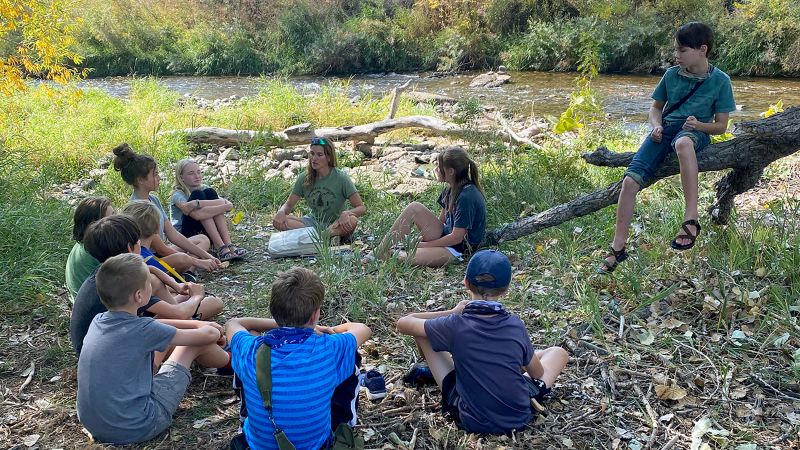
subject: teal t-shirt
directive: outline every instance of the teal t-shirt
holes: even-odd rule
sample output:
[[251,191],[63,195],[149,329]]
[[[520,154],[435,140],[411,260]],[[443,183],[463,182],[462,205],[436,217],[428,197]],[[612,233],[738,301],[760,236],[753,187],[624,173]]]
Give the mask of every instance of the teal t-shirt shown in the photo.
[[294,185],[292,192],[300,197],[305,198],[315,220],[324,228],[331,225],[345,209],[345,202],[357,191],[353,183],[343,170],[333,167],[329,175],[316,181],[311,188],[304,186],[305,171],[301,172]]
[[70,252],[67,260],[65,272],[66,282],[70,296],[70,300],[74,303],[75,296],[83,283],[94,271],[101,264],[94,257],[87,252],[81,243],[76,242]]
[[[734,100],[731,82],[728,74],[713,66],[710,73],[701,87],[676,110],[662,119],[666,122],[685,121],[688,116],[695,116],[700,122],[711,123],[715,113],[728,113],[736,110],[736,105]],[[656,87],[651,97],[655,100],[667,103],[667,107],[678,102],[693,89],[700,79],[689,77],[679,74],[680,66],[673,66],[667,70]]]

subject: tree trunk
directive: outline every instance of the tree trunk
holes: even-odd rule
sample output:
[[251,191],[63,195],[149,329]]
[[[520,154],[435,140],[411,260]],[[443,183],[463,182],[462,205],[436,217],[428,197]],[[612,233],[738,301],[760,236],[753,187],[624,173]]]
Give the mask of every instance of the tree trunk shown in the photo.
[[[754,187],[758,181],[765,167],[776,160],[790,155],[800,150],[800,107],[795,107],[769,118],[737,124],[735,128],[737,137],[731,140],[709,146],[697,155],[699,172],[734,169],[716,183],[717,194],[715,202],[708,210],[714,223],[722,224],[727,222],[736,196]],[[484,245],[494,245],[526,236],[545,228],[556,226],[572,219],[590,214],[617,202],[622,182],[615,182],[605,188],[579,197],[567,203],[556,206],[537,214],[499,227],[487,233]],[[593,152],[582,155],[585,161],[596,166],[615,167],[627,167],[635,153],[614,153],[603,146]],[[674,152],[656,172],[652,180],[643,189],[659,180],[679,173],[679,163]]]

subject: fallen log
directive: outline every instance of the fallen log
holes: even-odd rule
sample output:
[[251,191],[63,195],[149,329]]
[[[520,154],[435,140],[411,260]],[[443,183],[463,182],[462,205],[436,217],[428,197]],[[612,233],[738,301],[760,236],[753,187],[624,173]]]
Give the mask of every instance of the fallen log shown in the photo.
[[[719,224],[727,223],[737,195],[755,187],[765,168],[774,161],[800,151],[800,107],[795,107],[765,119],[735,124],[734,139],[711,145],[697,155],[699,172],[706,172],[733,169],[715,184],[716,200],[708,209],[712,222]],[[621,180],[604,188],[579,197],[567,203],[558,205],[539,213],[488,231],[483,245],[493,245],[521,238],[547,228],[559,225],[572,219],[593,213],[617,202],[621,186]],[[634,152],[616,153],[600,146],[594,152],[582,154],[583,159],[590,164],[607,167],[626,167],[634,157]],[[679,163],[674,152],[656,173],[654,177],[643,189],[662,179],[679,173]]]
[[203,127],[164,132],[167,134],[182,133],[187,141],[196,144],[208,144],[217,146],[236,147],[253,143],[265,146],[307,145],[312,137],[322,137],[335,141],[349,141],[374,143],[376,137],[382,134],[405,128],[423,128],[435,135],[444,135],[462,138],[480,135],[497,138],[514,144],[536,146],[533,142],[505,129],[498,131],[484,131],[467,128],[430,116],[407,116],[355,126],[312,128],[309,124],[294,126],[280,132],[244,130],[236,130],[213,127]]

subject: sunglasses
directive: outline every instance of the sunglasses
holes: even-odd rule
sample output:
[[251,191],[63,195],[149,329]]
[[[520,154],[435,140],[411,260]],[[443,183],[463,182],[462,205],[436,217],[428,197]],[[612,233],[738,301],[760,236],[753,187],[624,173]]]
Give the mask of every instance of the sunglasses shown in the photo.
[[316,137],[311,139],[311,145],[327,145],[328,143],[328,141],[324,138],[320,138]]

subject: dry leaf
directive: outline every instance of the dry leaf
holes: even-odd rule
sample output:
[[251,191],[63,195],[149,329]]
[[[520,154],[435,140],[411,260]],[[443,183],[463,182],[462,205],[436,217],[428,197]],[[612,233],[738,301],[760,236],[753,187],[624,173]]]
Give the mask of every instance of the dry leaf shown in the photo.
[[684,322],[681,321],[673,318],[668,318],[662,322],[662,326],[665,328],[672,329],[678,328],[684,325]]
[[747,389],[743,387],[739,387],[735,389],[734,389],[729,392],[729,398],[735,400],[745,398],[747,395]]
[[35,446],[38,441],[41,435],[37,434],[33,434],[31,435],[25,436],[22,441],[25,446],[30,447]]
[[678,400],[682,399],[687,396],[687,391],[679,386],[671,385],[670,386],[664,385],[656,385],[655,388],[656,395],[659,399],[664,400]]

